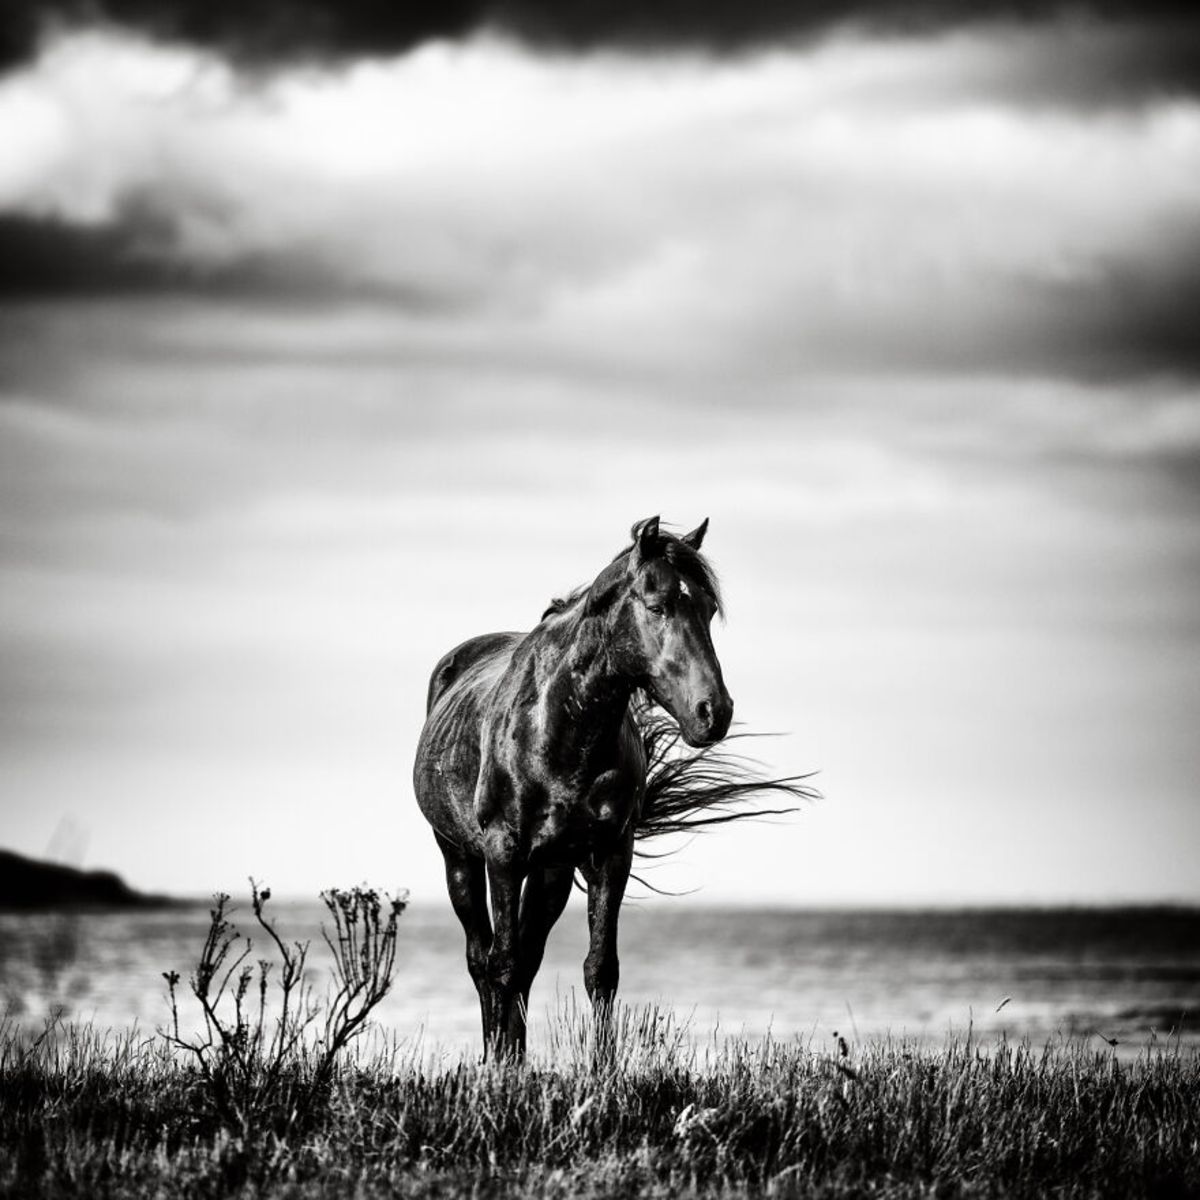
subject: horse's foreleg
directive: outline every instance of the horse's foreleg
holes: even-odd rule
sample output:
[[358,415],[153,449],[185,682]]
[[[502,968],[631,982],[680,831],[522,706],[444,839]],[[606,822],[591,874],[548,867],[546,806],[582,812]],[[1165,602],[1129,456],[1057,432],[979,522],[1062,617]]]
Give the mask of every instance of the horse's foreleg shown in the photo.
[[575,871],[571,867],[532,869],[525,883],[520,906],[518,946],[518,965],[517,988],[519,1002],[514,1005],[510,1020],[510,1039],[524,1050],[529,997],[532,984],[541,965],[549,933],[561,915],[569,899]]
[[612,1008],[619,981],[619,961],[617,949],[618,916],[632,864],[632,835],[606,857],[592,860],[585,872],[588,888],[589,950],[584,963],[585,986],[593,1005],[597,1032],[597,1049],[610,1042]]
[[435,834],[445,861],[447,885],[452,905],[466,935],[466,953],[468,969],[480,999],[484,1042],[485,1048],[496,1033],[491,1017],[490,991],[487,974],[488,953],[493,939],[491,923],[488,915],[486,874],[483,860],[466,855],[458,846]]
[[487,958],[487,978],[491,1003],[492,1032],[497,1042],[497,1048],[518,1057],[524,1049],[523,1039],[514,1041],[514,1010],[518,1009],[519,914],[523,871],[512,861],[488,861],[487,876],[490,890],[493,924],[493,939]]

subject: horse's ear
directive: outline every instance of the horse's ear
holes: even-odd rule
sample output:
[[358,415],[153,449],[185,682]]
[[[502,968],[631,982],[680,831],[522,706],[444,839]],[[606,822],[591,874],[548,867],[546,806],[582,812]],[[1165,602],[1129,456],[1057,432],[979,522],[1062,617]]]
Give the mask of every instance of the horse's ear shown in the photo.
[[697,528],[681,537],[680,540],[694,551],[699,551],[708,527],[709,521],[706,517]]
[[658,538],[660,517],[657,515],[637,522],[631,528],[631,536],[635,543],[642,543],[644,539],[654,540]]
[[631,531],[634,542],[633,553],[633,560],[635,565],[652,557],[659,552],[661,548],[659,527],[660,517],[656,515],[635,523]]

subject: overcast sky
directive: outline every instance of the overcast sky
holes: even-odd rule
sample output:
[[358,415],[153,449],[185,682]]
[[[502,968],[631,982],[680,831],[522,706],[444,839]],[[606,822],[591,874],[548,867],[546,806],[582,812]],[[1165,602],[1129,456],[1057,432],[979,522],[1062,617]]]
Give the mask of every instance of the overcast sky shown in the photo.
[[33,854],[61,848],[153,890],[240,890],[248,873],[297,895],[364,880],[442,903],[441,863],[408,781],[429,670],[444,650],[473,633],[532,626],[549,598],[593,577],[648,514],[690,529],[704,517],[730,610],[715,639],[745,729],[787,733],[757,747],[773,771],[816,771],[826,798],[791,819],[707,834],[647,878],[706,900],[863,903],[1200,899],[1200,90],[1200,19],[1168,4],[1080,6],[838,3],[693,6],[490,4],[397,7],[270,0],[233,5],[105,3],[13,6],[0,54],[0,844]]

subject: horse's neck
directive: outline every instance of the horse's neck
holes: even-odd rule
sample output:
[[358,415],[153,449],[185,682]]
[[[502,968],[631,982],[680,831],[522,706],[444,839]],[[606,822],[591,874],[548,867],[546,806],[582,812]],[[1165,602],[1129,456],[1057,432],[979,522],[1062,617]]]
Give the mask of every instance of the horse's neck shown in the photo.
[[549,640],[542,661],[542,687],[545,718],[543,731],[546,747],[559,762],[571,762],[584,771],[607,769],[618,750],[620,732],[635,685],[633,681],[614,668],[610,648],[598,621],[585,618],[562,630]]

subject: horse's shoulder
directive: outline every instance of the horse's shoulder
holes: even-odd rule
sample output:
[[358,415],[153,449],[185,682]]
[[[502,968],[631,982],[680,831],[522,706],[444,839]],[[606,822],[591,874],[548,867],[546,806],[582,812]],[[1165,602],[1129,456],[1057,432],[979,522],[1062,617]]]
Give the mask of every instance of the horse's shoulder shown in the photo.
[[476,636],[464,641],[441,657],[431,674],[427,696],[427,713],[432,711],[433,707],[445,692],[471,668],[497,659],[509,652],[522,638],[524,634],[513,632],[500,632]]

